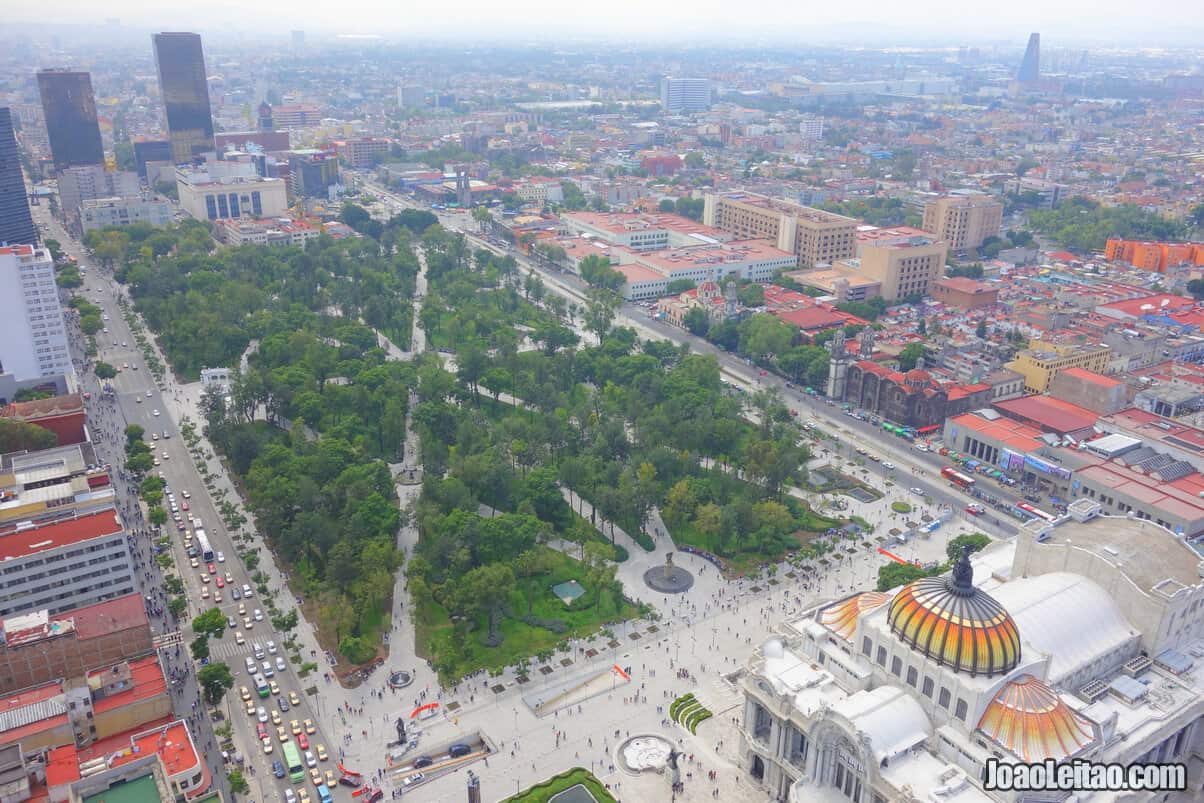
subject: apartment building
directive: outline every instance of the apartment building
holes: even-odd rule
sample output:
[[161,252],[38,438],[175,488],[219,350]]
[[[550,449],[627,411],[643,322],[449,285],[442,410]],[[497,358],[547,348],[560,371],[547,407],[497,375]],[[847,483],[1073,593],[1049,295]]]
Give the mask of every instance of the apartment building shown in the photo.
[[1039,394],[1047,391],[1050,383],[1059,371],[1070,368],[1080,368],[1097,373],[1106,372],[1113,351],[1107,346],[1044,343],[1040,341],[1033,341],[1028,349],[1019,354],[1004,367],[1023,375],[1026,392]]
[[235,246],[244,245],[292,245],[304,248],[309,241],[317,239],[321,232],[319,228],[305,221],[294,221],[289,219],[269,220],[220,220],[215,223],[215,236],[227,245]]
[[880,283],[879,294],[889,302],[914,295],[928,295],[933,284],[943,276],[948,249],[945,243],[935,239],[927,232],[908,227],[876,228],[859,231],[856,236],[857,257],[839,260],[831,266],[834,270],[852,277],[868,278]]
[[40,526],[22,522],[0,526],[0,617],[31,611],[46,610],[53,614],[132,593],[136,590],[134,561],[124,528],[114,506],[97,512],[76,514]]
[[387,139],[370,137],[362,137],[337,141],[334,143],[338,156],[349,166],[353,168],[368,168],[383,160],[390,154],[391,141]]
[[57,177],[60,205],[64,213],[68,215],[74,220],[84,202],[93,199],[119,197],[134,197],[141,194],[140,178],[136,172],[128,171],[107,171],[103,165],[88,165],[68,168],[61,171]]
[[857,220],[791,202],[745,192],[719,194],[706,194],[702,221],[707,225],[731,233],[738,239],[766,239],[781,249],[797,255],[799,266],[807,268],[832,264],[837,260],[855,257]]
[[91,199],[81,202],[79,215],[81,228],[85,232],[103,228],[125,226],[137,223],[147,223],[154,226],[164,226],[172,222],[172,208],[170,203],[164,199],[141,196],[128,196]]
[[18,382],[73,373],[62,309],[59,300],[53,261],[48,250],[28,245],[0,246],[0,373],[12,374]]
[[710,81],[706,79],[664,77],[660,84],[662,110],[669,113],[696,112],[710,110],[712,103],[712,91]]
[[970,196],[944,196],[930,201],[925,205],[922,228],[945,242],[952,251],[961,252],[979,248],[986,238],[1000,235],[1002,226],[1003,204],[990,196]]
[[90,670],[114,665],[122,661],[151,653],[153,649],[153,636],[144,601],[139,594],[134,593],[56,614],[43,610],[10,616],[0,620],[0,694],[66,677],[80,677]]

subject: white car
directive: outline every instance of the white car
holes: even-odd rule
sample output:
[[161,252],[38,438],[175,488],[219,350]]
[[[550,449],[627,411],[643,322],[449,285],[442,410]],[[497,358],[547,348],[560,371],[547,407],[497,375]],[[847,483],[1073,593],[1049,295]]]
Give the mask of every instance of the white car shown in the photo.
[[168,460],[169,458],[169,454],[165,451],[163,451],[161,455],[161,456],[163,460]]
[[889,470],[893,470],[897,467],[891,462],[887,461],[883,461],[881,464],[883,468]]
[[274,642],[275,641],[268,640],[265,645],[268,655],[277,655],[278,649]]
[[265,707],[259,706],[256,710],[256,716],[258,721],[263,723],[267,722],[269,717]]
[[144,395],[148,398],[152,397],[152,392],[151,390],[147,390]]
[[152,411],[152,415],[156,417],[160,416],[160,411],[156,409]]
[[253,613],[253,617],[255,621],[263,621],[264,617],[263,612],[259,609],[254,609]]
[[294,791],[291,787],[286,787],[284,792],[285,802],[288,803],[296,803],[297,799],[296,793]]
[[917,487],[909,488],[910,492],[918,496],[924,496],[924,491]]
[[218,551],[216,553],[218,563],[221,563],[225,562],[224,552]]
[[304,755],[306,766],[312,768],[316,767],[318,762],[311,751],[305,751]]

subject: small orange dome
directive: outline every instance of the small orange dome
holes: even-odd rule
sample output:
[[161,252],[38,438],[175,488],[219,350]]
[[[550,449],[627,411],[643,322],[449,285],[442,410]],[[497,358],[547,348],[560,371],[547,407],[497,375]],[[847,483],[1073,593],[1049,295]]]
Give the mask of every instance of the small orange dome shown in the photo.
[[914,368],[906,373],[904,378],[907,383],[913,385],[925,385],[932,381],[931,375],[926,371],[918,368]]
[[1003,686],[984,712],[978,724],[978,730],[1025,762],[1039,762],[1047,759],[1062,760],[1077,754],[1094,741],[1094,732],[1091,723],[1067,706],[1052,688],[1036,677],[1026,674],[1018,677]]

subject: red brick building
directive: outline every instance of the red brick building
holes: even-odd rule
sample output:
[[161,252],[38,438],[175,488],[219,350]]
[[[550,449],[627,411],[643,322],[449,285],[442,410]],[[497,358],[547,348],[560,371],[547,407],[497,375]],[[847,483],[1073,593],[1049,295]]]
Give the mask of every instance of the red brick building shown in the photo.
[[86,414],[81,395],[76,393],[51,398],[26,402],[14,402],[0,410],[0,417],[37,426],[52,432],[57,436],[59,446],[82,443],[88,440],[85,430],[86,422]]
[[931,285],[930,294],[933,299],[947,306],[968,310],[992,305],[998,302],[998,289],[989,284],[964,277],[951,277],[939,279]]

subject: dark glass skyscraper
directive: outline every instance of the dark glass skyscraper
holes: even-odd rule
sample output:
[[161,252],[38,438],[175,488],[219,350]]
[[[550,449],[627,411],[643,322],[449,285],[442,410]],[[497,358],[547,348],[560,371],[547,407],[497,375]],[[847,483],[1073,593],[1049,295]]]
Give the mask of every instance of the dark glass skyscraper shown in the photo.
[[160,88],[165,108],[169,138],[172,148],[172,158],[177,163],[191,162],[196,156],[215,149],[214,134],[201,39],[197,33],[167,32],[152,35]]
[[1034,83],[1040,80],[1040,33],[1032,33],[1029,38],[1024,56],[1017,74],[1017,81],[1023,83]]
[[0,244],[38,244],[38,237],[31,215],[16,141],[11,112],[8,107],[0,107]]
[[89,73],[67,70],[51,69],[39,71],[37,77],[46,126],[55,166],[59,170],[70,167],[102,164],[104,160],[102,141],[98,125],[95,101]]

